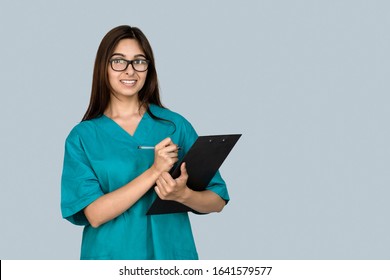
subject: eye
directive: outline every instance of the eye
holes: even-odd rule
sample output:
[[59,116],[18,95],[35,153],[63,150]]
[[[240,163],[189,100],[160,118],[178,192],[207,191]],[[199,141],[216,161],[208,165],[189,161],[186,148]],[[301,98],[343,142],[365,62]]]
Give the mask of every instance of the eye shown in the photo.
[[119,59],[112,59],[112,63],[117,64],[126,64],[126,61],[123,59],[117,58]]
[[134,60],[133,63],[139,65],[146,65],[149,63],[145,60],[139,59],[138,60]]

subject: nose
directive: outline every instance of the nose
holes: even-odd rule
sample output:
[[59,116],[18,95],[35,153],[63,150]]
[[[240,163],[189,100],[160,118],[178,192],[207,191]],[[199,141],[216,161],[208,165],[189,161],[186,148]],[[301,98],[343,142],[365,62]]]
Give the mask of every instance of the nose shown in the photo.
[[125,73],[130,76],[135,72],[135,71],[132,64],[130,62],[125,70]]

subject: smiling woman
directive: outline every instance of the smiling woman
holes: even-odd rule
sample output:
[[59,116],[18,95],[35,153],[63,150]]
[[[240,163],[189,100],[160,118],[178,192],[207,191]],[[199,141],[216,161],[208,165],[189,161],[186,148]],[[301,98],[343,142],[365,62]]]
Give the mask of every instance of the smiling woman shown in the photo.
[[[66,140],[61,189],[61,207],[63,217],[73,223],[84,227],[81,251],[81,259],[197,259],[198,257],[191,229],[188,213],[146,216],[147,211],[157,196],[164,200],[173,200],[184,204],[197,212],[203,213],[220,212],[230,198],[225,184],[218,171],[205,191],[196,192],[187,187],[188,176],[185,164],[181,165],[181,175],[174,180],[169,173],[174,165],[190,148],[197,138],[197,134],[191,124],[182,116],[165,108],[160,101],[156,70],[152,50],[147,39],[140,29],[128,26],[120,26],[108,32],[100,44],[96,58],[93,77],[90,103],[81,123],[73,128]],[[153,146],[154,150],[137,149],[140,146]]]
[[[147,74],[148,62],[138,42],[134,39],[123,39],[118,43],[110,60],[111,67],[108,70],[108,77],[112,92],[118,99],[125,98],[138,98],[136,95],[144,86]],[[132,67],[128,67],[130,63]]]

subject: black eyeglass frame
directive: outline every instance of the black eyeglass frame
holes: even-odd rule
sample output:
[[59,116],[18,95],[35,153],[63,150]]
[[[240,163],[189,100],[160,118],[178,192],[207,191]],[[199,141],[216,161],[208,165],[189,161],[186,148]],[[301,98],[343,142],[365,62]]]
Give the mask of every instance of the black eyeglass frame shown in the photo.
[[[113,58],[109,60],[110,65],[112,70],[117,72],[121,72],[127,70],[127,69],[130,63],[134,71],[140,72],[144,72],[148,70],[150,61],[151,60],[141,59],[127,60],[123,58]],[[122,70],[115,70],[112,64],[114,60],[115,61],[117,60],[122,60],[126,62],[127,63],[126,67]],[[147,62],[147,68],[145,69],[146,70],[140,71],[136,69],[135,68],[133,64],[136,61],[143,61]]]

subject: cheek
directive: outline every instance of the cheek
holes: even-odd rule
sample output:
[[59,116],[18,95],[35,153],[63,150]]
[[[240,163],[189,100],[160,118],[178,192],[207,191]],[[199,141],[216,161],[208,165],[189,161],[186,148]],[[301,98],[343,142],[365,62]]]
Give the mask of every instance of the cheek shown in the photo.
[[112,88],[115,84],[119,83],[118,82],[118,77],[117,73],[114,72],[113,74],[111,70],[111,74],[110,71],[109,71],[107,75],[108,77],[108,81]]
[[142,84],[141,83],[142,87],[143,87],[146,81],[147,74],[142,74],[142,77],[140,74],[140,80]]
[[114,76],[113,75],[109,70],[107,74],[109,84],[112,85]]

